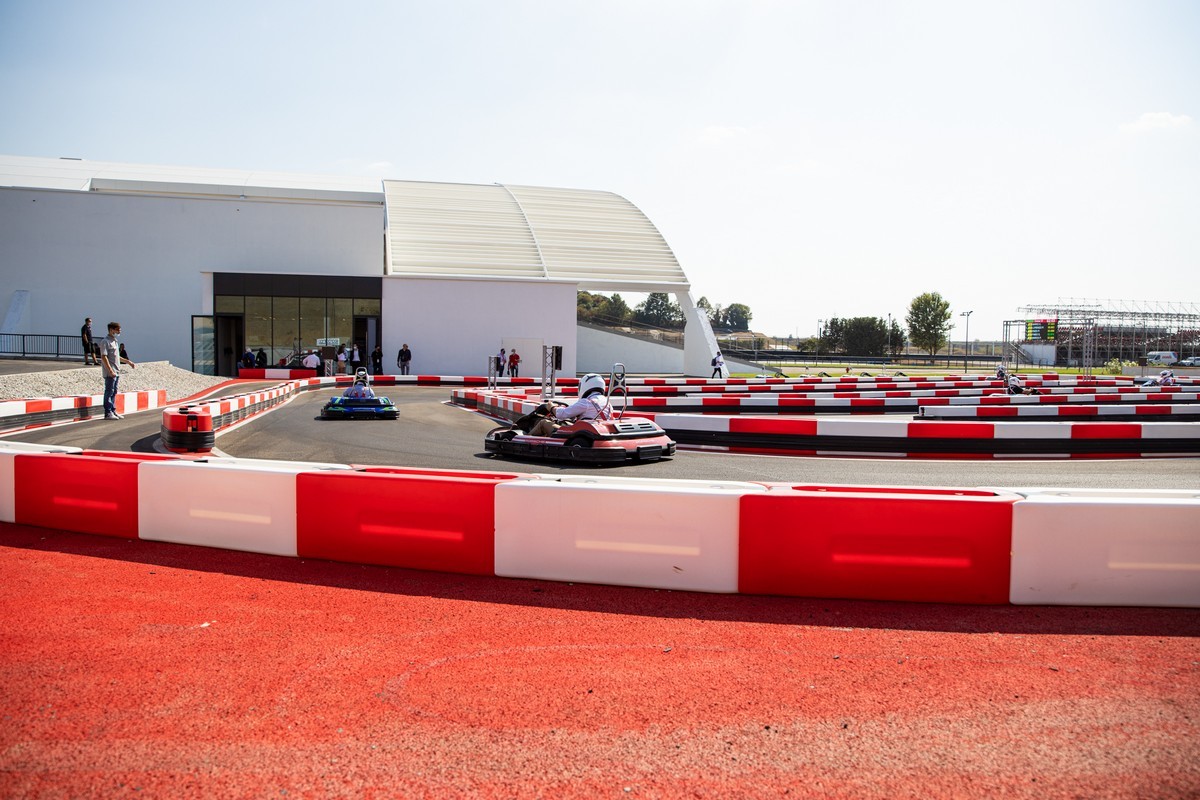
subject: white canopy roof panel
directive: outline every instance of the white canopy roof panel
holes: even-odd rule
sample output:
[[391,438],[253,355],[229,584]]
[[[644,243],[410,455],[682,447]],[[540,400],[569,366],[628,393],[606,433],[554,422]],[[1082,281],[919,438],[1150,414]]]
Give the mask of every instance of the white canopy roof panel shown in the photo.
[[476,185],[385,180],[389,251],[389,275],[434,278],[468,277],[507,280],[547,280],[576,283],[586,288],[634,291],[686,291],[688,281],[669,246],[648,218],[628,200],[608,192],[505,185]]

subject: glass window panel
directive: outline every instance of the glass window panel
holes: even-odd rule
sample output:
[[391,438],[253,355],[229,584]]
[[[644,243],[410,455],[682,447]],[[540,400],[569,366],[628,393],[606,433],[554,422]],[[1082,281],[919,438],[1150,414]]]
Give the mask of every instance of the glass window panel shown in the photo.
[[272,325],[272,307],[271,298],[250,296],[245,298],[245,312],[244,317],[246,344],[253,350],[257,351],[260,347],[264,349],[268,356],[268,364],[273,363],[279,357],[274,355],[274,347]]
[[215,352],[215,331],[214,318],[210,316],[192,316],[192,337],[193,361],[192,372],[203,375],[216,375]]
[[214,298],[214,314],[242,314],[244,309],[244,298],[239,295],[235,296],[229,295],[216,295]]
[[343,345],[350,342],[353,331],[352,325],[353,307],[352,301],[348,298],[334,298],[329,300],[330,315],[328,336],[338,338]]
[[326,338],[326,302],[324,298],[306,298],[300,298],[300,333],[303,348],[315,347],[318,339]]
[[299,299],[295,297],[273,297],[272,301],[273,315],[273,342],[276,349],[285,348],[289,353],[297,346],[299,337]]
[[366,317],[375,316],[377,317],[381,315],[381,300],[377,299],[356,299],[353,303],[353,310],[354,316]]

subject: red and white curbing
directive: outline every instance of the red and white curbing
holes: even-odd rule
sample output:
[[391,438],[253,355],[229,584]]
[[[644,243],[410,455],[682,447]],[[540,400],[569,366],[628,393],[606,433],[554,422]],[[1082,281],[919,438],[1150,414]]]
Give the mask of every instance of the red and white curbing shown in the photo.
[[[653,419],[682,446],[728,452],[809,455],[862,455],[917,458],[960,457],[983,458],[1123,458],[1153,456],[1189,456],[1200,453],[1200,423],[1191,422],[1003,421],[912,420],[905,418],[844,419],[809,416],[746,416],[733,414],[649,413],[636,408],[631,413]],[[515,419],[536,407],[536,399],[495,392],[453,389],[451,401],[501,419]]]
[[746,482],[667,481],[620,477],[455,471],[228,459],[193,459],[48,447],[0,441],[0,521],[58,530],[303,557],[459,573],[625,585],[670,590],[947,603],[1110,605],[1199,607],[1200,491],[1090,491],[1039,488],[1023,489],[834,486]]
[[[0,432],[6,433],[51,425],[97,418],[103,418],[103,394],[48,398],[33,398],[16,400],[0,401]],[[167,394],[165,390],[117,393],[115,400],[115,406],[118,413],[125,415],[164,407],[167,403]]]

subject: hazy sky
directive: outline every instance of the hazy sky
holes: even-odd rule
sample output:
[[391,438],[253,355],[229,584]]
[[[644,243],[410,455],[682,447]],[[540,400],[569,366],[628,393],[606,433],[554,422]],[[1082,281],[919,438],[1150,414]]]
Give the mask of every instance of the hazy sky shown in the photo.
[[530,1],[216,2],[0,0],[0,151],[5,154],[475,183],[497,182],[613,191],[643,209],[672,246],[699,298],[750,306],[754,329],[778,336],[814,333],[819,317],[904,316],[913,296],[935,290],[951,302],[960,341],[963,311],[972,310],[971,339],[1001,338],[1002,320],[1023,318],[1020,307],[1076,297],[1196,306],[1200,271],[1200,1],[981,2]]

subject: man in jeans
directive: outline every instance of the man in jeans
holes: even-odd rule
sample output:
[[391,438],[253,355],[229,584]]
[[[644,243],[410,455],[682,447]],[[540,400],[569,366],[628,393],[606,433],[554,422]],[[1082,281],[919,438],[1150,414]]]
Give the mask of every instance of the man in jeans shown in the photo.
[[121,325],[116,322],[109,322],[107,328],[108,334],[101,344],[100,351],[102,368],[105,384],[103,404],[105,413],[105,419],[119,419],[123,417],[116,412],[115,402],[120,374],[120,363],[124,362],[132,368],[136,366],[130,359],[121,356],[120,347],[117,341],[121,331]]

